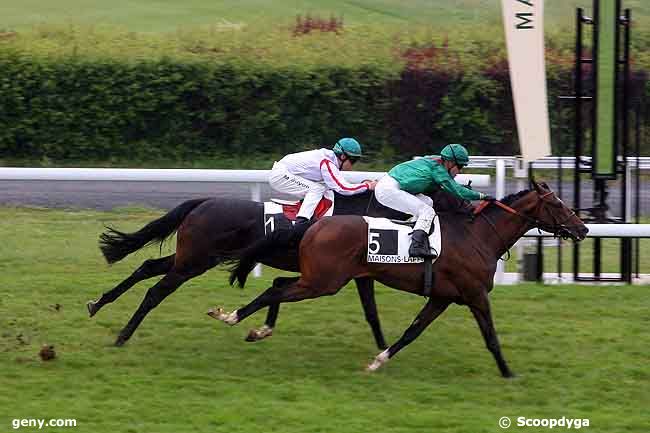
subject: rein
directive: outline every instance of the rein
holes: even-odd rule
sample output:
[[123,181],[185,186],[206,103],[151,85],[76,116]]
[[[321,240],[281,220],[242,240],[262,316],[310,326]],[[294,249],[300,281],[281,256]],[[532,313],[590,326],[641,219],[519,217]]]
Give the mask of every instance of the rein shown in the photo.
[[[497,200],[491,201],[484,201],[476,207],[473,213],[474,217],[478,215],[482,216],[491,227],[500,240],[506,251],[508,258],[503,260],[508,260],[510,257],[510,253],[509,248],[506,247],[506,243],[501,236],[495,225],[483,212],[483,211],[491,202],[508,213],[518,216],[522,218],[539,231],[544,230],[554,235],[554,237],[561,237],[566,240],[569,236],[561,234],[564,232],[568,233],[568,227],[564,224],[573,216],[575,216],[575,212],[572,211],[564,220],[559,223],[555,221],[552,225],[544,222],[540,220],[521,213],[515,209]],[[540,195],[540,203],[538,207],[544,202],[546,202],[545,198],[554,193],[550,191]]]

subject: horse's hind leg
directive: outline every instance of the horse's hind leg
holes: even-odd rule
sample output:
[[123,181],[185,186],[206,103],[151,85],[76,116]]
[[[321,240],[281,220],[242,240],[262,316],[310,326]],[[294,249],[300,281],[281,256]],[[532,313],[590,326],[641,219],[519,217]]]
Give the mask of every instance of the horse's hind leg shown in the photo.
[[386,344],[381,327],[377,311],[374,293],[374,281],[369,278],[356,278],[355,280],[358,292],[365,315],[366,319],[370,326],[378,348],[382,350],[388,347]]
[[338,284],[326,289],[316,290],[308,285],[299,277],[293,277],[289,278],[279,277],[274,280],[273,286],[264,292],[249,304],[241,308],[230,313],[226,313],[222,308],[216,308],[208,311],[208,315],[218,320],[220,320],[230,325],[235,325],[258,310],[267,306],[284,302],[294,302],[306,299],[316,298],[328,294],[335,294],[345,283]]
[[114,288],[107,292],[103,293],[100,299],[96,301],[88,301],[87,306],[90,317],[92,317],[105,305],[114,301],[134,285],[139,282],[149,278],[167,273],[174,266],[175,254],[161,258],[147,260],[126,279],[119,284]]
[[[369,278],[357,278],[356,281],[358,292],[365,315],[366,319],[370,326],[378,348],[382,350],[388,347],[385,342],[378,316],[374,294],[374,287],[373,280]],[[270,304],[265,323],[261,328],[254,328],[250,330],[245,340],[249,342],[259,341],[265,338],[272,336],[279,311],[279,304]]]
[[125,327],[121,331],[115,343],[116,346],[122,346],[130,338],[147,314],[186,281],[203,272],[189,275],[182,274],[176,271],[171,271],[165,275],[162,279],[148,290],[142,302]]
[[[265,338],[272,336],[279,312],[280,305],[276,303],[277,304],[270,304],[264,326],[258,328],[254,328],[250,330],[244,341],[252,342],[259,341]],[[298,280],[300,277],[277,277],[273,283],[273,287],[282,287]]]
[[393,357],[396,353],[416,339],[432,321],[436,319],[442,312],[444,312],[450,303],[449,301],[441,299],[430,298],[416,318],[398,341],[387,349],[377,355],[371,364],[367,368],[368,372],[376,370]]

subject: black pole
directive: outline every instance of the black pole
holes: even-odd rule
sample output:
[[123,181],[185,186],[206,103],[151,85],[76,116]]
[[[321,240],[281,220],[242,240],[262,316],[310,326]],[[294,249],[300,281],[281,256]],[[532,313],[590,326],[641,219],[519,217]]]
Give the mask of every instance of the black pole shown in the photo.
[[599,236],[594,239],[594,248],[593,265],[594,279],[596,280],[600,279],[601,275],[601,254],[602,250],[601,246],[602,244],[602,240]]
[[[558,244],[557,255],[558,265],[557,263],[559,281],[562,281],[562,238],[558,237]],[[562,190],[562,160],[561,155],[558,159],[558,192],[560,200],[564,199],[563,198]]]
[[[623,94],[621,104],[619,109],[622,116],[622,159],[623,163],[622,200],[622,207],[621,212],[623,223],[627,222],[629,215],[627,215],[627,202],[629,198],[627,192],[627,176],[629,136],[629,106],[630,84],[630,64],[629,60],[630,52],[630,10],[626,8],[623,23],[619,23],[618,30],[622,24],[624,33],[623,64],[623,81],[622,79]],[[617,0],[617,12],[620,12],[620,0]],[[617,71],[619,67],[618,64],[619,59],[617,57]]]
[[543,237],[538,237],[537,250],[537,264],[536,268],[537,274],[536,279],[538,283],[543,283],[543,269],[544,265],[543,252]]
[[[622,134],[623,174],[622,191],[623,189],[622,218],[625,224],[631,216],[627,214],[627,205],[629,198],[627,189],[628,171],[629,138],[630,92],[630,40],[631,16],[630,9],[625,9],[623,22],[619,24],[618,29],[622,24],[624,33],[623,62],[623,99],[621,108],[623,128]],[[621,238],[621,267],[622,277],[628,284],[632,284],[632,242],[630,238]],[[621,1],[617,0],[617,12],[620,16]]]
[[[582,69],[583,9],[579,7],[576,12],[576,34],[574,84],[575,97],[574,102],[575,115],[574,132],[574,155],[575,159],[574,166],[574,210],[578,213],[581,207],[580,202],[580,159],[582,151]],[[579,244],[574,241],[573,257],[574,280],[579,280]]]
[[[636,162],[635,185],[635,223],[640,224],[640,154],[641,132],[641,97],[637,100],[635,119],[635,140]],[[636,256],[635,254],[635,269],[637,278],[639,278],[640,256],[640,240],[638,237],[635,241]]]

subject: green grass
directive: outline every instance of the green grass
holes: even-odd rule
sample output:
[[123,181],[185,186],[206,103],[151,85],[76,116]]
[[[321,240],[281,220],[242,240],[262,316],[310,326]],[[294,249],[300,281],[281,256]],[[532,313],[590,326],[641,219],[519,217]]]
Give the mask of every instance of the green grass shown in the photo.
[[[130,231],[160,215],[160,211],[129,209],[109,213],[0,208],[0,371],[0,431],[11,431],[12,418],[76,418],[77,428],[46,430],[85,432],[355,432],[498,432],[497,421],[503,416],[590,418],[589,432],[642,432],[647,428],[649,366],[648,359],[650,312],[644,287],[523,286],[497,287],[491,295],[494,316],[505,356],[519,377],[510,381],[502,379],[467,309],[454,305],[417,340],[374,375],[362,370],[376,352],[353,289],[348,286],[338,296],[283,306],[275,336],[256,345],[241,341],[249,327],[262,323],[260,314],[231,329],[203,314],[211,305],[220,304],[229,309],[242,305],[267,286],[274,273],[268,271],[243,291],[225,286],[225,273],[216,269],[186,284],[149,316],[125,348],[111,347],[117,333],[134,311],[149,283],[142,283],[90,320],[83,305],[127,276],[143,260],[158,253],[152,248],[110,268],[103,263],[95,242],[105,222]],[[424,302],[417,297],[380,287],[376,296],[387,340],[394,341],[408,325]],[[42,343],[54,344],[59,355],[55,361],[44,363],[36,355]],[[513,428],[508,431],[543,431]]]

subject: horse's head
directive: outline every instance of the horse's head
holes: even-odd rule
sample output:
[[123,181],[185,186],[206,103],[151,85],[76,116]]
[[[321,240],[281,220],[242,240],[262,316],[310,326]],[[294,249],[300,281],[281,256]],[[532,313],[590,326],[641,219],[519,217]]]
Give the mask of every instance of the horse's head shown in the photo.
[[575,212],[565,205],[563,201],[559,199],[546,183],[538,183],[533,180],[531,182],[533,188],[529,193],[522,197],[522,201],[525,201],[526,215],[532,219],[536,227],[566,239],[570,238],[579,242],[584,239],[589,230]]

